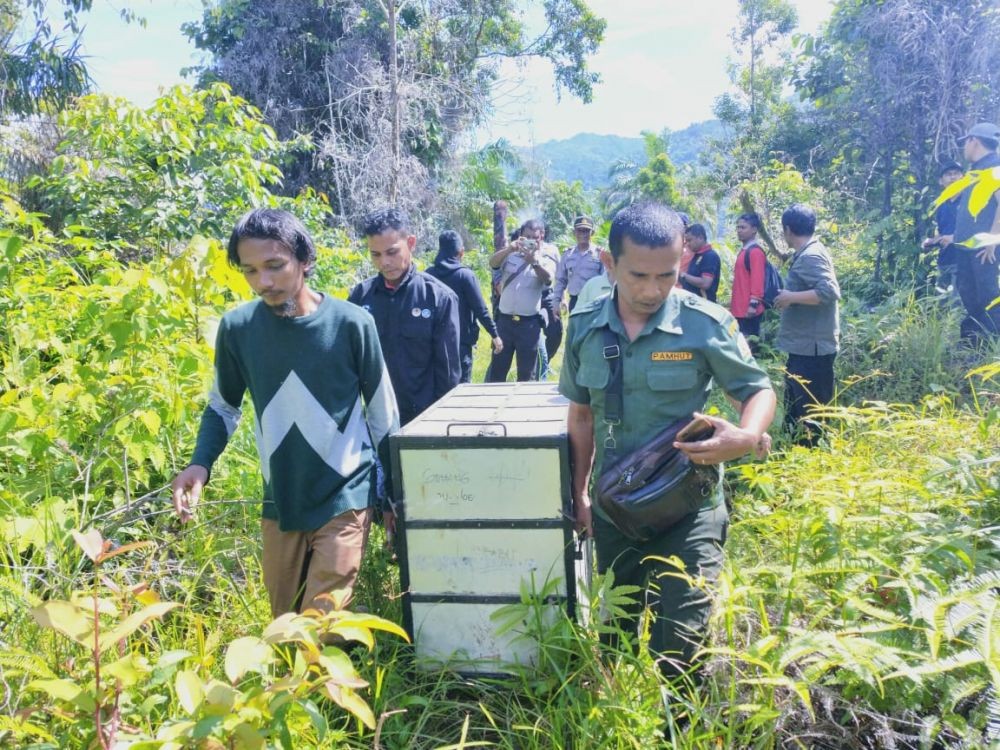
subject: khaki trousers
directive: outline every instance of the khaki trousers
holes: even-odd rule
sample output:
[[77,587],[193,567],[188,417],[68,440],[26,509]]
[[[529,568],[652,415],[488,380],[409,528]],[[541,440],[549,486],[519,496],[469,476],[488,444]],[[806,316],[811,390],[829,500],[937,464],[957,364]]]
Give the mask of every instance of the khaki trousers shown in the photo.
[[262,519],[263,552],[262,557],[263,576],[268,593],[273,618],[290,611],[300,611],[313,607],[326,611],[332,605],[327,601],[314,602],[316,596],[342,588],[352,593],[357,578],[371,523],[372,513],[371,508],[362,510],[350,510],[335,517],[319,529],[306,532],[295,531],[285,532],[280,530],[276,520]]

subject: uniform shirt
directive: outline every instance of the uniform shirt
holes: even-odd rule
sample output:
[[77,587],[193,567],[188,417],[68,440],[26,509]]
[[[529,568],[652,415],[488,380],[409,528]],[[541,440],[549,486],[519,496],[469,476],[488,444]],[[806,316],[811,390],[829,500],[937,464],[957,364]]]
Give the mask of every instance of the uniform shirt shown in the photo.
[[[721,307],[675,287],[659,310],[652,315],[636,339],[630,342],[617,311],[617,292],[582,308],[578,305],[570,316],[559,391],[574,403],[589,405],[593,413],[596,450],[593,477],[598,477],[607,459],[609,463],[645,444],[672,422],[703,409],[714,380],[731,396],[741,402],[771,385],[764,371],[757,365],[732,316]],[[613,456],[606,456],[605,439],[608,427],[604,424],[605,393],[611,370],[603,355],[605,326],[618,335],[623,371],[623,405],[622,424],[613,428],[616,445]]]
[[781,321],[776,344],[780,350],[797,355],[814,356],[834,354],[839,350],[839,310],[840,288],[833,266],[831,256],[819,240],[812,240],[793,255],[785,281],[785,289],[793,292],[814,290],[820,299],[820,305],[793,304],[781,311]]
[[259,300],[241,306],[223,315],[216,338],[214,385],[202,418],[192,463],[210,470],[239,422],[244,394],[249,391],[256,417],[256,436],[263,482],[263,518],[277,520],[282,531],[313,531],[344,511],[368,508],[376,498],[373,442],[381,462],[388,467],[388,435],[400,425],[395,400],[372,317],[346,302],[324,296],[316,310],[307,316],[279,317]]
[[[742,318],[748,317],[751,296],[762,301],[764,292],[765,260],[765,253],[756,240],[749,240],[737,255],[734,264],[734,274],[731,294],[730,311],[735,317]],[[747,271],[745,259],[746,252],[750,254],[750,271]]]
[[[500,312],[507,315],[530,316],[540,314],[542,293],[545,286],[530,266],[522,271],[502,291],[498,307]],[[554,246],[544,242],[536,254],[536,261],[553,277],[557,269],[558,251]],[[518,252],[511,252],[501,266],[503,283],[522,266],[527,262]]]
[[698,252],[694,253],[688,267],[687,274],[698,277],[711,276],[712,282],[707,289],[701,289],[685,281],[681,283],[685,290],[716,303],[717,294],[720,281],[721,267],[721,260],[718,254],[707,242]]
[[577,299],[577,307],[583,308],[588,304],[609,294],[612,288],[612,283],[605,270],[600,275],[593,278],[586,283],[580,292]]
[[377,275],[355,286],[349,296],[349,301],[361,306],[374,317],[382,349],[398,402],[401,424],[405,425],[460,382],[458,302],[453,291],[433,277],[417,270],[412,265],[394,289],[387,287],[382,276]]
[[[995,194],[991,194],[987,203],[975,218],[971,215],[969,207],[971,197],[974,190],[979,183],[965,188],[959,195],[955,232],[955,244],[969,240],[977,233],[990,232],[997,208],[997,199]],[[989,169],[1000,166],[1000,155],[994,152],[986,155],[972,165],[970,170],[980,170]],[[979,248],[974,250],[966,247],[959,247],[957,252],[978,252]]]
[[599,255],[599,249],[592,244],[585,250],[581,250],[578,245],[566,250],[559,263],[556,273],[554,287],[554,292],[557,303],[562,304],[564,293],[568,290],[570,296],[578,296],[586,281],[602,273],[603,267]]

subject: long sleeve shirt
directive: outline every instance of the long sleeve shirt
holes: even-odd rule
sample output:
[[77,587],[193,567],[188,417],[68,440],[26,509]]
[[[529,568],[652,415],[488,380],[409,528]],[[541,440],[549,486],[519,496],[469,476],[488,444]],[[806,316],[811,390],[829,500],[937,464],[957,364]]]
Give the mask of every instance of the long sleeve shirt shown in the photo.
[[496,325],[489,312],[481,291],[478,279],[470,268],[463,266],[455,259],[437,260],[426,272],[444,283],[455,293],[458,300],[458,308],[460,343],[463,347],[474,345],[478,339],[479,331],[477,324],[481,324],[491,338],[496,338],[498,334]]
[[[731,294],[730,311],[733,316],[739,318],[749,317],[751,298],[763,301],[765,278],[765,263],[766,257],[764,251],[754,239],[745,244],[742,250],[738,253],[734,263],[734,273]],[[747,270],[746,257],[749,252],[749,271]]]
[[820,301],[818,305],[793,304],[782,311],[780,327],[776,343],[779,349],[791,354],[813,356],[835,354],[839,348],[839,301],[841,293],[830,254],[819,240],[812,240],[793,255],[785,281],[786,290],[793,292],[814,290]]
[[458,384],[460,379],[458,299],[449,288],[431,276],[412,267],[393,289],[388,287],[380,274],[357,285],[350,293],[348,300],[362,307],[374,317],[383,353],[399,406],[401,424],[405,425]]
[[283,531],[314,531],[342,512],[366,508],[377,502],[375,456],[387,467],[389,456],[388,435],[400,426],[396,402],[372,318],[351,304],[324,296],[317,309],[307,316],[279,317],[259,300],[241,306],[223,315],[216,338],[214,386],[203,414],[192,463],[211,469],[239,422],[244,394],[249,391],[256,416],[256,436],[263,482],[263,517],[276,520]]

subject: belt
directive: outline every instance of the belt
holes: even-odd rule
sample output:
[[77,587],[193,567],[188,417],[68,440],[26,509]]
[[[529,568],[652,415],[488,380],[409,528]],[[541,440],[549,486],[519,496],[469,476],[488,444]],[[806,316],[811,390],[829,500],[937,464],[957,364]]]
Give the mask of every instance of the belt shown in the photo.
[[525,315],[513,315],[502,313],[498,313],[498,317],[502,317],[507,318],[514,322],[529,321],[539,318],[539,314]]

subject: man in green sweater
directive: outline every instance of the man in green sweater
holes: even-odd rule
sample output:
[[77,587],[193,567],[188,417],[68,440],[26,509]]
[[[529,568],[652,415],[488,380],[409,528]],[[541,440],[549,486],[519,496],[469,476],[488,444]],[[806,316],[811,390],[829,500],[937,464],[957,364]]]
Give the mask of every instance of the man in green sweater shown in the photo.
[[[262,568],[273,616],[310,607],[329,608],[328,602],[314,598],[336,589],[353,590],[370,526],[373,506],[384,493],[377,491],[376,457],[388,466],[388,435],[399,426],[398,409],[371,316],[356,306],[309,289],[307,280],[315,268],[315,245],[303,225],[289,212],[258,208],[240,218],[229,239],[228,256],[260,298],[226,313],[220,323],[215,348],[215,383],[202,417],[193,461],[172,482],[173,504],[182,522],[189,521],[213,466],[238,424],[244,394],[249,391],[256,418],[256,436],[263,482],[262,534],[263,540]],[[388,529],[394,524],[391,512],[383,508]]]

